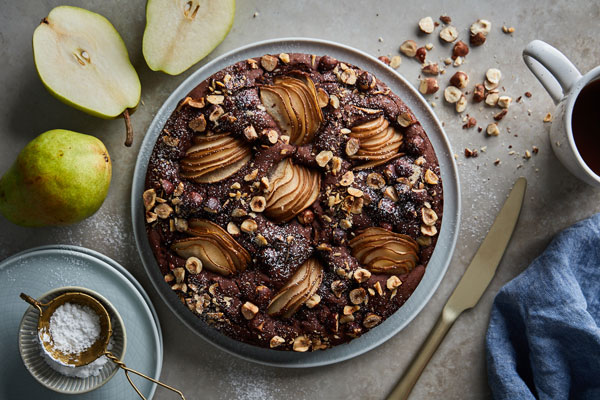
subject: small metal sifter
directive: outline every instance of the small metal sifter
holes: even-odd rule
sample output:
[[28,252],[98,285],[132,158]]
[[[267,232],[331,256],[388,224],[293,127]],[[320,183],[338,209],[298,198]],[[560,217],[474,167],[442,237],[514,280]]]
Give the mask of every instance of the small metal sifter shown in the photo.
[[19,294],[21,298],[39,310],[39,319],[37,329],[39,337],[40,332],[44,332],[50,335],[50,319],[55,310],[62,305],[66,303],[73,303],[91,308],[98,316],[100,320],[100,328],[101,332],[99,338],[86,351],[76,354],[66,354],[57,349],[52,346],[52,341],[42,341],[44,348],[52,358],[64,364],[76,367],[87,365],[103,355],[112,361],[125,371],[126,378],[140,397],[145,400],[147,400],[138,389],[129,376],[129,372],[133,373],[157,384],[178,394],[184,400],[186,400],[182,392],[172,387],[158,381],[139,372],[129,368],[120,360],[107,349],[112,332],[111,321],[107,310],[98,300],[87,294],[79,292],[67,292],[55,298],[47,303],[42,303],[31,297],[23,293]]

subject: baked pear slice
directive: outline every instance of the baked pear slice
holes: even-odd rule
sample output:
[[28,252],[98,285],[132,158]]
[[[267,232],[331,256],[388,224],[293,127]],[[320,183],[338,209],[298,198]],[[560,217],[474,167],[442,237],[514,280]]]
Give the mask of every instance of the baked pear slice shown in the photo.
[[198,257],[206,268],[211,271],[226,276],[228,276],[245,270],[247,265],[251,260],[249,253],[226,231],[218,225],[210,221],[202,219],[190,219],[188,222],[188,228],[187,233],[193,237],[176,241],[171,248],[181,257],[186,258],[193,256]]
[[126,123],[127,134],[125,145],[130,147],[134,138],[129,114],[139,104],[141,92],[140,80],[130,61],[127,50],[120,35],[109,21],[101,15],[81,8],[69,6],[60,6],[53,9],[34,31],[33,38],[33,52],[36,69],[43,84],[52,95],[71,106],[97,117],[111,119],[123,116]]
[[223,135],[215,139],[204,140],[194,138],[194,144],[186,152],[185,157],[180,161],[181,175],[184,178],[193,180],[199,183],[213,183],[221,181],[236,173],[246,164],[251,160],[251,149],[249,145],[243,141],[227,135]]
[[292,219],[315,201],[318,196],[320,185],[320,175],[319,173],[301,165],[295,164],[288,158],[279,162],[274,171],[271,177],[271,190],[266,199],[265,215],[276,223],[286,222]]
[[319,261],[315,258],[311,257],[303,263],[282,288],[275,295],[268,306],[267,311],[268,315],[281,316],[284,318],[289,318],[309,299],[316,293],[322,282],[323,276],[323,268]]
[[352,256],[356,258],[365,268],[374,273],[402,275],[409,272],[415,267],[419,260],[418,254],[419,248],[418,244],[409,236],[392,232],[383,228],[371,227],[362,231],[354,238],[348,242],[352,250]]
[[265,106],[267,113],[272,116],[284,135],[288,135],[291,139],[294,133],[295,135],[294,129],[295,125],[292,121],[292,116],[286,106],[283,98],[280,93],[270,86],[262,86],[260,89],[260,96],[262,104]]
[[171,75],[177,75],[183,72],[201,60],[222,42],[230,30],[233,23],[235,11],[235,0],[148,0],[146,7],[146,24],[142,44],[143,55],[150,69],[164,72]]
[[204,268],[213,272],[224,276],[228,276],[235,273],[235,267],[232,260],[222,248],[209,238],[205,237],[194,237],[176,241],[172,246],[172,250],[176,252],[182,258],[196,257],[201,260]]
[[403,143],[403,135],[390,125],[382,114],[380,117],[362,124],[356,126],[351,129],[350,137],[359,140],[359,147],[357,152],[349,157],[354,160],[366,161],[354,167],[354,170],[360,170],[374,167],[385,163],[401,155],[399,151]]

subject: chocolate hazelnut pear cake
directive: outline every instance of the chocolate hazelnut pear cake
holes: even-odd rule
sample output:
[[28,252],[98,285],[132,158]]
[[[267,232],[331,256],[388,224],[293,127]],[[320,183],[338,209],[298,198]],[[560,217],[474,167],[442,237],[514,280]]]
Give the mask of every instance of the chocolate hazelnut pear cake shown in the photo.
[[442,217],[443,195],[438,162],[432,146],[422,126],[401,99],[371,73],[328,56],[282,53],[241,61],[210,76],[181,100],[159,135],[148,165],[143,201],[145,206],[148,238],[165,281],[192,313],[231,338],[258,346],[280,350],[306,351],[324,349],[352,340],[380,324],[406,302],[419,283],[435,247]]

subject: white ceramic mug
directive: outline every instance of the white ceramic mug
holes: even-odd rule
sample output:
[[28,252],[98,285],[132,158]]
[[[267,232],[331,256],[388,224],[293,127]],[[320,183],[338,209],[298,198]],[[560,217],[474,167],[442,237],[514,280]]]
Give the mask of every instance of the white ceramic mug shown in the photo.
[[[572,128],[572,114],[576,99],[583,88],[592,81],[600,77],[600,66],[593,69],[586,74],[582,76],[575,66],[559,51],[545,42],[538,40],[534,40],[527,45],[523,52],[524,62],[544,87],[557,105],[554,115],[550,133],[551,145],[555,154],[562,163],[570,172],[583,181],[591,185],[600,187],[600,176],[593,171],[584,161],[577,148],[574,140]],[[600,134],[600,132],[589,132],[589,134]]]

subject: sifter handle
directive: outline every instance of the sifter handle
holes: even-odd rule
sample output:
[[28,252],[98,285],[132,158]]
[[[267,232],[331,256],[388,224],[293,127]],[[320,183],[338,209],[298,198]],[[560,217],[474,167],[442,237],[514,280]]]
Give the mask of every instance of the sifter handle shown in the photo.
[[137,393],[142,399],[147,400],[132,381],[128,373],[130,372],[142,377],[159,385],[176,393],[180,396],[182,400],[186,400],[182,392],[172,387],[158,381],[139,372],[127,367],[125,364],[109,351],[107,351],[103,354],[125,371],[126,378]]
[[20,293],[20,297],[25,301],[38,309],[40,316],[41,316],[43,312],[42,310],[42,306],[46,306],[45,305],[32,297],[24,293]]

